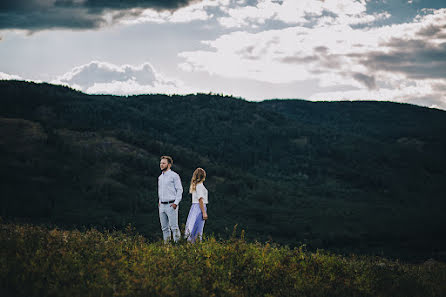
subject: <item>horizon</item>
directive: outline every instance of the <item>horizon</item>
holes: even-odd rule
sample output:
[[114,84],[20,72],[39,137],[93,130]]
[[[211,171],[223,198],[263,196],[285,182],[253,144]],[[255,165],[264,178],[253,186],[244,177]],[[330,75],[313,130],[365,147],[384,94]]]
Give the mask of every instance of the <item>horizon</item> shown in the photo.
[[235,96],[230,94],[226,94],[210,92],[206,93],[205,92],[201,92],[178,94],[174,93],[170,94],[166,93],[149,93],[131,94],[127,95],[123,94],[118,94],[96,93],[90,94],[80,90],[71,87],[71,86],[63,84],[57,84],[45,82],[41,82],[22,80],[10,80],[0,79],[0,83],[2,81],[21,82],[39,84],[45,84],[51,86],[61,87],[68,88],[74,91],[79,92],[85,95],[92,96],[107,96],[120,97],[127,98],[137,96],[153,96],[158,95],[167,96],[171,97],[176,96],[184,97],[196,95],[204,95],[222,97],[227,97],[248,102],[255,103],[261,103],[267,101],[303,101],[311,103],[347,103],[345,102],[354,103],[385,103],[398,104],[409,105],[424,108],[432,109],[442,111],[446,111],[446,109],[441,108],[424,106],[408,102],[402,102],[383,100],[350,100],[346,99],[340,100],[311,100],[303,98],[268,98],[260,100],[249,100],[245,98],[239,96]]
[[315,0],[294,1],[290,0],[152,0],[95,2],[88,0],[44,0],[18,1],[6,0],[0,6],[0,79],[42,82],[68,86],[88,94],[130,95],[156,93],[173,94],[214,93],[243,98],[248,101],[298,98],[312,102],[323,101],[385,101],[410,104],[446,110],[446,5],[438,0],[344,0],[335,2]]

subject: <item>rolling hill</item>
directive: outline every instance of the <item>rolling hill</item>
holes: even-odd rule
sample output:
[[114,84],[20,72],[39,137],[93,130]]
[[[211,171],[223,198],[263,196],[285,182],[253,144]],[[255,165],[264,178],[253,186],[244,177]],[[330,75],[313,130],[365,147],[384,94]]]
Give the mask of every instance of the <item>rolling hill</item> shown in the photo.
[[[130,223],[151,241],[161,237],[157,211],[156,179],[159,174],[159,156],[166,154],[174,158],[174,170],[180,174],[185,190],[195,167],[204,167],[209,175],[206,184],[210,193],[209,218],[204,231],[224,237],[231,233],[234,225],[246,230],[246,238],[295,246],[305,243],[311,248],[322,248],[345,253],[369,253],[407,259],[446,258],[445,180],[446,176],[446,112],[411,105],[386,102],[310,102],[302,100],[269,100],[256,103],[237,98],[206,94],[171,96],[157,94],[124,97],[105,95],[87,95],[66,87],[17,81],[0,81],[0,145],[1,215],[5,220],[50,224],[68,227],[96,226],[102,228],[121,228]],[[184,224],[190,204],[190,198],[185,192],[180,208],[180,222]]]

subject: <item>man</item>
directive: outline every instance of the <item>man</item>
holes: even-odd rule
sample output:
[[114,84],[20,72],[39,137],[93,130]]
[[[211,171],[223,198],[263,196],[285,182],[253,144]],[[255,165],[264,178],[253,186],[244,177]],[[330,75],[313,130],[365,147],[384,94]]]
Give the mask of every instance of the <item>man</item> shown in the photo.
[[162,172],[158,179],[159,213],[161,227],[163,234],[163,238],[165,242],[169,241],[171,237],[171,232],[172,230],[174,241],[177,242],[180,238],[180,232],[178,224],[178,214],[179,204],[182,198],[183,189],[179,175],[170,169],[173,164],[173,159],[169,156],[162,156],[160,159],[160,168]]

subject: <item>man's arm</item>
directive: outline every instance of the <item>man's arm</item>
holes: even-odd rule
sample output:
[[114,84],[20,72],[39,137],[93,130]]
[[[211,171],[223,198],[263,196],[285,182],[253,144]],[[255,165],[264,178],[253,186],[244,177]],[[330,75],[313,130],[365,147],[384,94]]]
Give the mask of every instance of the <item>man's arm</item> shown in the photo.
[[158,179],[158,189],[157,193],[158,197],[158,208],[160,205],[161,200],[160,193],[161,188],[160,190],[161,185],[160,180],[161,176],[159,176]]
[[182,199],[183,188],[181,182],[180,176],[177,174],[174,179],[174,184],[176,192],[176,195],[174,204],[178,205]]

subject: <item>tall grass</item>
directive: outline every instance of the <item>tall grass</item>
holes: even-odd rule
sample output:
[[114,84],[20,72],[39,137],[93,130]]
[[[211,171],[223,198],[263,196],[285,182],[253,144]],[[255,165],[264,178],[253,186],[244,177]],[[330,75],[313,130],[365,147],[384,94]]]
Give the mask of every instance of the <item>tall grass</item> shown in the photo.
[[37,226],[0,223],[0,296],[203,296],[405,296],[446,296],[446,264],[432,261],[424,264],[407,264],[376,257],[351,255],[347,257],[321,251],[311,252],[301,248],[291,249],[285,246],[246,242],[241,235],[224,241],[210,238],[195,244],[184,242],[176,244],[164,244],[160,242],[149,242],[130,228],[126,231],[110,231],[100,232],[94,229],[83,232],[53,229]]

